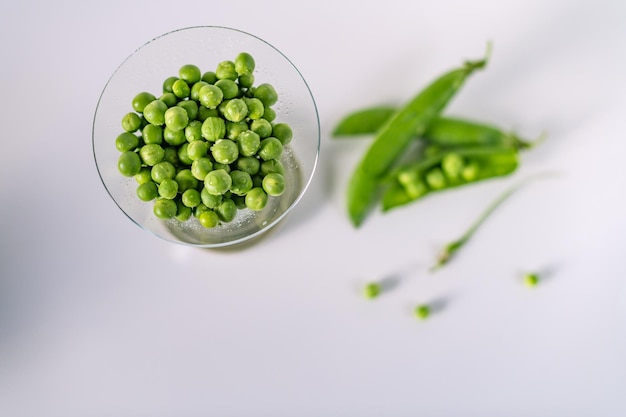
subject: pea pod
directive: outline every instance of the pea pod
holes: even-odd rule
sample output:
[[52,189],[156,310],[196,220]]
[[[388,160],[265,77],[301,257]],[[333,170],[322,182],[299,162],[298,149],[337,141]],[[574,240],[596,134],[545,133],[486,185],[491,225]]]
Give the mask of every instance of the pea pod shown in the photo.
[[[532,142],[523,139],[511,132],[506,132],[495,126],[485,123],[454,117],[437,117],[419,138],[428,143],[444,146],[464,146],[468,145],[489,146],[508,146],[520,149],[527,149],[533,146]],[[351,137],[371,134],[375,134],[398,109],[388,106],[379,106],[362,109],[351,113],[341,120],[333,132],[333,137]]]
[[387,211],[399,206],[404,205],[422,198],[430,193],[478,182],[486,179],[508,175],[516,170],[518,166],[518,153],[515,149],[499,147],[468,147],[456,149],[452,152],[445,151],[435,154],[427,155],[413,163],[398,169],[389,176],[390,185],[382,197],[382,211]]
[[487,57],[480,60],[466,62],[462,67],[449,71],[437,78],[390,118],[381,128],[370,146],[354,171],[348,185],[347,199],[348,213],[355,228],[361,225],[377,197],[380,182],[389,172],[393,165],[397,161],[413,138],[422,135],[434,119],[438,117],[441,112],[473,72],[484,67],[487,62]]

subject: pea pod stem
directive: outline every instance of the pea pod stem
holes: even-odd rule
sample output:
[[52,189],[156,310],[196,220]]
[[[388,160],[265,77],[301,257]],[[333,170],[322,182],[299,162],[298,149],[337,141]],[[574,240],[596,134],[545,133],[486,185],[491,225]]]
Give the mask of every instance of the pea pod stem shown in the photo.
[[486,65],[490,50],[490,45],[486,56],[480,60],[466,62],[462,67],[449,71],[436,79],[422,90],[407,104],[397,112],[383,125],[353,173],[348,185],[347,198],[348,214],[353,224],[356,228],[361,225],[377,197],[380,180],[386,176],[393,165],[402,154],[415,135],[421,135],[439,114],[460,88],[470,74]]
[[511,195],[530,182],[539,179],[554,175],[549,173],[535,175],[527,178],[512,186],[499,195],[479,216],[470,226],[461,237],[445,245],[439,255],[436,263],[430,268],[431,272],[441,268],[448,263],[453,256],[466,244],[484,222],[489,218],[492,213],[508,199]]

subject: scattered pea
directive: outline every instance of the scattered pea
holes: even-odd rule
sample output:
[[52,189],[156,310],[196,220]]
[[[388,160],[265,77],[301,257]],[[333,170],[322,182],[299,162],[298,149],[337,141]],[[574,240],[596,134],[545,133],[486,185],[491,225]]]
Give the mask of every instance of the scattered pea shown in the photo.
[[538,274],[534,273],[528,273],[524,275],[523,280],[524,284],[529,287],[536,287],[539,283],[539,278]]
[[379,296],[381,292],[381,287],[379,283],[375,282],[371,282],[366,284],[363,290],[363,295],[368,299],[373,299]]
[[195,65],[191,64],[187,64],[180,67],[179,72],[179,76],[181,80],[189,84],[193,84],[201,80],[201,72],[200,68]]
[[430,315],[431,314],[431,310],[429,306],[425,304],[423,304],[416,307],[414,313],[417,318],[422,320],[426,320]]

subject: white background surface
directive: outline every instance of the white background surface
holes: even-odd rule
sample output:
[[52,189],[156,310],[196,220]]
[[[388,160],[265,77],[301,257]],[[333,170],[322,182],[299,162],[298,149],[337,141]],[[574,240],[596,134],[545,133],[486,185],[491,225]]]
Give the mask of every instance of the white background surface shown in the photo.
[[[307,2],[248,1],[112,2],[4,2],[0,9],[2,151],[0,155],[0,415],[13,417],[380,416],[523,416],[614,417],[626,415],[626,330],[624,154],[626,3],[617,1],[463,1]],[[97,175],[91,149],[91,125],[99,94],[115,68],[140,45],[165,32],[194,25],[225,25],[255,34],[277,47],[301,70],[317,101],[322,129],[320,162],[315,178],[297,210],[259,244],[237,252],[192,249],[160,241],[132,224],[109,198]],[[493,122],[532,138],[547,130],[548,142],[524,156],[521,169],[512,177],[441,194],[387,215],[373,215],[359,231],[350,227],[342,199],[350,172],[368,141],[339,142],[329,137],[334,124],[350,110],[372,104],[404,102],[436,76],[468,58],[482,57],[487,39],[495,44],[489,68],[474,75],[446,112]],[[490,219],[450,265],[436,274],[426,273],[440,245],[458,236],[496,194],[523,177],[545,171],[561,172],[560,177],[535,183],[514,196]],[[372,303],[358,294],[365,281],[395,277],[397,286]],[[424,301],[444,306],[425,323],[412,318],[412,307]],[[519,278],[527,270],[540,270],[547,280],[536,290],[525,289]]]

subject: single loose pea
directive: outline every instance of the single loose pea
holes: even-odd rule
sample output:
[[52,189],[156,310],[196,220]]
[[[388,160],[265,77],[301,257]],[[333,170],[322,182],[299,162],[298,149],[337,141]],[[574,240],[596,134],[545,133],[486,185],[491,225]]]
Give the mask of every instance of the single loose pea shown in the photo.
[[235,70],[239,76],[244,75],[248,75],[253,73],[255,68],[255,61],[251,54],[246,52],[242,52],[237,55],[234,61]]
[[178,190],[178,183],[173,179],[164,179],[158,186],[158,193],[160,197],[172,200],[176,197]]
[[229,173],[222,169],[217,169],[212,171],[205,177],[204,182],[204,186],[208,193],[215,195],[221,195],[230,189],[232,183],[232,179],[229,174]]
[[203,212],[199,215],[198,219],[201,225],[206,228],[212,228],[216,227],[219,223],[219,219],[218,214],[211,210],[208,210]]
[[224,94],[221,88],[215,85],[210,84],[206,84],[201,87],[198,93],[198,100],[200,104],[210,109],[215,109],[222,102],[224,98]]
[[270,173],[264,177],[262,183],[262,187],[267,194],[271,196],[279,196],[283,194],[285,190],[286,185],[284,176],[278,173]]
[[209,158],[205,157],[201,157],[194,160],[191,165],[191,173],[197,180],[204,181],[207,174],[213,170],[213,163]]
[[201,80],[201,70],[195,65],[191,64],[187,64],[180,67],[179,72],[179,78],[189,84],[193,84]]
[[524,284],[529,287],[536,287],[539,283],[539,275],[535,273],[528,273],[524,275],[523,280]]
[[138,184],[143,184],[149,181],[151,181],[151,176],[150,171],[151,173],[151,168],[147,167],[142,167],[139,173],[134,176],[135,179]]
[[276,113],[274,109],[266,106],[265,108],[264,106],[264,112],[262,118],[270,122],[274,121],[276,118]]
[[262,101],[265,106],[271,106],[275,104],[278,100],[278,96],[273,86],[267,83],[262,84],[258,85],[254,93],[254,97]]
[[239,153],[244,156],[252,156],[256,154],[260,147],[261,143],[260,138],[258,134],[250,130],[246,130],[239,135],[236,141],[239,149]]
[[165,155],[165,152],[162,146],[158,144],[148,144],[141,147],[139,152],[142,162],[149,166],[153,166],[158,163],[162,161]]
[[426,173],[425,180],[429,187],[436,190],[445,188],[447,186],[447,182],[445,176],[440,168],[435,167],[431,169]]
[[170,76],[164,80],[162,87],[162,90],[165,94],[165,92],[172,93],[172,84],[180,78],[174,76]]
[[248,124],[244,121],[236,122],[226,121],[226,138],[233,140],[236,140],[241,132],[248,130]]
[[132,177],[136,175],[140,172],[141,168],[141,160],[138,154],[132,151],[125,151],[119,156],[118,161],[118,169],[121,174],[128,177]]
[[152,94],[147,92],[141,92],[134,97],[132,101],[132,107],[136,112],[143,113],[145,108],[148,104],[157,98]]
[[202,76],[202,81],[207,82],[205,83],[213,84],[217,81],[217,77],[214,71],[206,71]]
[[206,187],[203,187],[200,193],[202,204],[203,205],[208,208],[213,209],[219,205],[223,198],[221,194],[218,195],[210,194]]
[[169,93],[167,92],[162,94],[159,98],[159,100],[166,104],[167,108],[176,105],[178,99],[174,93]]
[[186,168],[178,171],[175,176],[175,180],[178,184],[178,192],[182,193],[190,189],[194,189],[198,187],[198,180],[193,175],[190,169]]
[[177,103],[177,106],[181,107],[186,110],[188,117],[189,121],[195,121],[196,118],[198,113],[198,103],[194,100],[184,100]]
[[247,117],[252,120],[260,119],[263,116],[265,108],[263,104],[259,99],[253,98],[247,98],[247,97],[243,99],[247,107],[248,111]]
[[181,200],[183,205],[193,208],[198,206],[202,202],[201,198],[200,193],[197,189],[188,189],[182,193]]
[[211,146],[210,150],[214,160],[219,163],[224,164],[230,164],[236,161],[239,155],[238,146],[234,141],[227,139],[219,139]]
[[148,181],[139,185],[136,190],[136,193],[139,199],[145,202],[151,201],[158,197],[158,191],[157,184],[152,181]]
[[178,106],[174,106],[169,108],[165,111],[164,118],[166,127],[174,131],[180,131],[184,129],[187,125],[189,121],[188,112],[183,108]]
[[231,80],[236,80],[238,76],[235,67],[235,62],[227,60],[219,63],[216,68],[215,73],[218,80],[226,79]]
[[163,129],[159,126],[152,124],[148,124],[143,128],[142,133],[142,137],[145,144],[161,144],[163,140]]
[[277,138],[273,137],[269,137],[262,140],[259,147],[258,154],[261,159],[265,161],[272,160],[279,160],[281,156],[283,151],[283,147],[281,142]]
[[262,119],[253,120],[250,124],[250,129],[259,135],[261,139],[269,137],[272,133],[273,129],[271,123],[267,120],[262,118]]
[[177,212],[177,205],[175,201],[170,199],[158,198],[155,202],[153,207],[153,211],[157,218],[165,220],[173,218]]
[[163,161],[166,161],[170,163],[175,166],[179,165],[179,160],[176,148],[168,146],[167,146],[165,147],[164,148],[164,156]]
[[208,117],[202,124],[201,129],[202,137],[208,141],[214,142],[225,137],[226,132],[226,128],[224,119],[217,117]]
[[375,282],[369,282],[371,283],[367,283],[363,289],[363,294],[365,298],[369,299],[373,299],[379,296],[381,292],[381,287],[379,283]]
[[291,142],[293,136],[293,132],[291,128],[288,124],[284,123],[278,123],[273,125],[272,136],[273,136],[280,140],[283,146]]
[[259,172],[261,163],[257,158],[250,156],[240,156],[236,162],[236,169],[242,171],[246,172],[251,175],[255,175]]
[[232,181],[230,189],[231,192],[237,195],[244,195],[253,188],[253,184],[251,176],[248,172],[237,170],[232,170],[230,174]]
[[176,220],[183,222],[187,221],[191,216],[192,212],[192,208],[186,206],[182,203],[181,199],[176,199],[177,211],[176,215],[175,216]]
[[237,207],[234,201],[230,198],[226,198],[217,206],[215,210],[220,220],[227,223],[232,221],[236,217],[237,211]]
[[264,209],[267,204],[268,196],[264,190],[260,187],[254,187],[246,194],[245,199],[245,203],[248,208],[254,211],[260,211]]
[[181,79],[175,81],[172,86],[172,92],[177,98],[182,99],[190,97],[191,89],[189,85],[186,81],[185,81]]
[[266,161],[263,161],[260,166],[260,171],[263,176],[267,175],[271,173],[278,173],[284,175],[285,171],[283,164],[278,160],[270,160]]
[[239,87],[235,81],[228,79],[219,79],[214,85],[222,91],[224,100],[232,99],[238,96],[239,92]]
[[121,123],[123,129],[127,132],[135,132],[140,128],[141,124],[141,119],[138,114],[133,112],[129,112],[123,116]]
[[235,98],[228,101],[225,106],[224,111],[224,117],[228,120],[232,122],[239,122],[243,120],[247,117],[248,113],[248,108],[244,100]]
[[135,134],[128,132],[124,132],[116,137],[115,145],[118,151],[122,152],[135,150],[139,144],[139,138]]
[[415,316],[419,319],[423,320],[427,319],[430,315],[431,311],[430,307],[427,305],[423,304],[416,307],[414,311]]
[[161,161],[153,166],[151,170],[151,176],[152,180],[158,184],[162,182],[167,179],[173,179],[176,173],[175,167],[169,162],[165,161]]
[[181,145],[180,145],[178,149],[178,157],[180,162],[186,165],[191,165],[193,161],[189,158],[188,151],[187,153],[189,143],[185,143]]
[[252,74],[244,74],[246,75],[241,75],[239,76],[237,81],[240,87],[245,88],[249,88],[253,86],[255,79],[254,75]]
[[144,109],[143,114],[147,121],[151,124],[159,126],[163,125],[165,122],[165,112],[168,108],[166,104],[162,101],[157,99],[152,101],[146,105]]
[[180,130],[176,131],[166,126],[163,130],[163,140],[168,144],[172,146],[179,146],[186,142],[185,130]]
[[206,157],[208,152],[209,146],[207,142],[203,140],[196,140],[188,143],[187,152],[188,157],[193,161],[199,158]]

